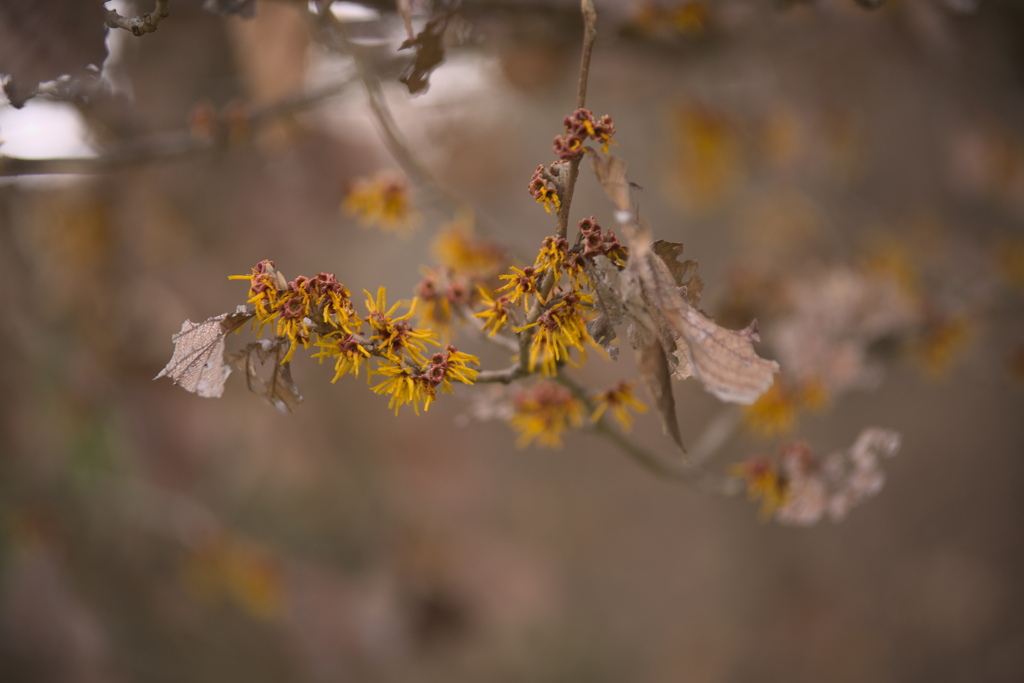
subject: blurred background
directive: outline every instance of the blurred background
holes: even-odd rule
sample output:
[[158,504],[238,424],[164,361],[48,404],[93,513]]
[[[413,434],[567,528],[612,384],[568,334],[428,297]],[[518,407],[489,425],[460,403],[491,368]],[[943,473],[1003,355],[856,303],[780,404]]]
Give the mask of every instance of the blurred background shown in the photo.
[[[402,172],[380,134],[351,61],[310,12],[329,12],[348,28],[351,48],[380,81],[398,128],[437,183],[475,208],[479,230],[521,254],[532,254],[554,225],[525,189],[535,167],[552,162],[551,141],[574,106],[582,26],[576,2],[465,1],[444,32],[445,58],[416,97],[398,80],[412,59],[394,3],[176,1],[155,34],[108,33],[101,77],[79,66],[103,59],[103,31],[84,21],[62,26],[19,0],[0,12],[0,56],[30,55],[40,81],[79,69],[76,80],[51,83],[20,108],[0,103],[0,384],[0,677],[5,681],[865,681],[1018,681],[1024,679],[1024,541],[1020,490],[1024,481],[1024,14],[1017,2],[892,0],[871,11],[850,0],[602,1],[587,105],[615,118],[618,148],[656,238],[683,242],[706,280],[702,307],[722,323],[740,327],[756,314],[768,343],[788,293],[845,272],[882,272],[904,286],[915,307],[898,333],[859,336],[858,381],[822,409],[743,428],[722,450],[714,468],[802,439],[820,454],[849,446],[865,426],[904,434],[882,492],[842,522],[797,528],[759,521],[756,505],[709,495],[654,477],[593,434],[569,434],[562,450],[518,449],[506,424],[465,419],[468,405],[487,393],[461,388],[420,416],[391,414],[385,398],[297,353],[293,375],[306,400],[286,416],[248,392],[236,372],[221,399],[201,399],[155,376],[169,359],[180,323],[228,312],[246,299],[246,284],[227,280],[269,257],[289,277],[332,271],[354,294],[386,285],[390,296],[411,298],[440,227],[456,214],[430,187],[412,183],[419,225],[405,235],[365,229],[340,207],[352,183],[381,171]],[[723,408],[697,384],[676,385],[683,436],[692,441]],[[594,356],[575,377],[598,390],[635,376],[629,352],[614,363]],[[609,204],[584,166],[572,213],[614,225]],[[490,369],[505,367],[508,355],[469,336],[457,342]],[[633,429],[637,442],[666,450],[656,417],[646,414]],[[126,17],[153,9],[145,3],[106,3]],[[432,8],[413,2],[415,31],[422,31]]]

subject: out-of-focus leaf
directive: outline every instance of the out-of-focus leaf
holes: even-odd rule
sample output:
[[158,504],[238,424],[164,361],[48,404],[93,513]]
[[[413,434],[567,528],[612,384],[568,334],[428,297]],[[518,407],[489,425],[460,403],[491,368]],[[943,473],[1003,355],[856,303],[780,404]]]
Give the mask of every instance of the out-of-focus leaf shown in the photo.
[[219,15],[224,16],[236,14],[244,18],[251,18],[255,16],[256,0],[204,0],[203,5],[203,9],[208,12]]
[[[240,370],[246,373],[247,385],[250,391],[262,397],[283,413],[294,412],[303,399],[294,383],[290,369],[290,363],[280,363],[287,351],[287,340],[280,340],[276,343],[264,340],[249,344],[239,353],[227,356]],[[257,361],[261,367],[269,360],[273,361],[270,377],[265,379],[258,374]]]
[[449,0],[443,4],[428,21],[421,32],[403,42],[399,49],[415,48],[416,56],[413,62],[405,71],[399,80],[408,87],[410,94],[425,92],[429,87],[429,75],[445,60],[444,34],[459,4],[458,0]]
[[39,83],[53,80],[65,75],[76,77],[96,76],[107,56],[105,19],[106,15],[103,0],[49,0],[45,2],[26,0],[6,0],[0,3],[0,79],[5,73],[4,90],[12,105],[19,108],[35,94]]
[[154,379],[166,376],[186,390],[203,397],[220,397],[231,368],[224,363],[225,337],[254,316],[241,305],[233,314],[225,313],[208,319],[201,323],[184,322],[180,332],[172,336],[175,347],[171,360]]

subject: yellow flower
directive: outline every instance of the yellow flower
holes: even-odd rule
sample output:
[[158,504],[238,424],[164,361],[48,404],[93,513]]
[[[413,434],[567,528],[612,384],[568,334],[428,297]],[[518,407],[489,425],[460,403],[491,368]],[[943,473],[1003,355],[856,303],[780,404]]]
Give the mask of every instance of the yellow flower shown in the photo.
[[471,215],[462,215],[443,229],[433,244],[433,252],[440,263],[455,272],[483,279],[489,279],[501,269],[506,259],[504,250],[495,243],[479,239],[474,236],[473,219]]
[[610,408],[615,417],[626,431],[630,431],[633,418],[628,409],[631,409],[639,413],[646,412],[647,406],[637,399],[634,394],[635,383],[622,381],[614,387],[599,394],[594,398],[596,408],[591,418],[594,423],[600,420],[604,412]]
[[524,308],[529,308],[529,299],[532,295],[542,304],[545,300],[539,291],[540,278],[543,275],[532,266],[528,266],[521,270],[511,266],[512,274],[501,275],[499,279],[510,280],[507,284],[499,288],[495,293],[509,290],[508,299],[511,304],[518,305],[521,300]]
[[420,404],[424,404],[424,410],[434,398],[434,388],[415,376],[411,368],[399,363],[389,362],[380,364],[372,374],[384,377],[384,381],[371,388],[375,393],[392,395],[388,407],[394,409],[396,416],[402,405],[411,404],[418,416]]
[[376,301],[365,289],[368,314],[366,320],[374,334],[370,337],[370,341],[377,341],[379,354],[398,364],[406,354],[416,365],[425,364],[426,343],[438,345],[435,334],[427,330],[416,329],[404,322],[412,316],[416,308],[417,300],[413,299],[408,312],[400,317],[392,317],[401,304],[401,301],[387,309],[386,290],[383,286],[378,289]]
[[549,236],[544,239],[543,244],[534,265],[535,270],[539,273],[552,272],[556,282],[560,279],[562,270],[566,265],[566,261],[568,257],[568,244],[565,239]]
[[584,419],[584,408],[582,403],[572,395],[568,389],[549,382],[542,382],[535,385],[532,389],[517,396],[514,402],[513,414],[509,420],[510,424],[520,435],[516,446],[524,447],[535,441],[544,446],[560,448],[562,444],[562,434],[569,429],[577,429],[582,426]]
[[[452,381],[458,381],[464,384],[470,385],[474,383],[479,372],[477,369],[470,367],[470,363],[479,366],[479,359],[473,355],[458,351],[454,346],[448,345],[444,353],[436,353],[425,367],[419,377],[434,388],[441,387],[443,393],[452,393]],[[426,402],[425,409],[429,406],[430,401]],[[435,395],[431,394],[431,399]]]
[[473,315],[486,321],[483,326],[483,331],[489,331],[487,335],[492,336],[508,323],[509,311],[509,305],[508,296],[501,296],[493,299],[482,287],[478,287],[478,292],[480,293],[482,301],[488,308]]
[[557,374],[557,363],[561,361],[572,361],[569,357],[569,346],[578,349],[582,360],[586,359],[584,341],[592,341],[583,321],[583,313],[593,299],[590,295],[573,293],[568,295],[541,316],[536,322],[517,329],[517,333],[525,329],[537,327],[531,346],[529,365],[531,372],[535,369],[539,357],[541,361],[542,374],[549,377]]
[[372,354],[354,335],[350,334],[344,337],[336,336],[320,337],[316,343],[322,350],[312,356],[322,363],[325,358],[337,357],[335,368],[336,374],[331,381],[332,385],[342,376],[350,373],[358,377],[361,366]]
[[357,217],[363,226],[377,225],[386,231],[407,232],[416,226],[420,220],[420,214],[412,208],[407,184],[404,179],[385,173],[376,176],[357,180],[343,202],[342,207],[348,213]]
[[740,463],[733,464],[729,469],[731,477],[746,479],[747,485],[747,491],[749,500],[762,500],[760,515],[762,521],[767,521],[785,501],[787,493],[786,480],[774,463],[763,457],[757,456]]
[[752,404],[746,407],[744,413],[745,422],[749,429],[764,436],[781,435],[791,432],[796,424],[799,405],[799,396],[787,388],[782,381],[777,378],[773,385]]
[[396,416],[401,405],[411,404],[418,416],[421,403],[425,412],[436,398],[437,389],[440,387],[443,393],[452,393],[452,381],[457,381],[467,384],[473,384],[479,372],[469,364],[479,364],[477,357],[458,351],[454,346],[448,346],[444,352],[435,354],[420,372],[404,363],[384,362],[372,373],[384,377],[384,381],[371,388],[375,393],[392,395],[388,408],[394,408]]
[[280,362],[285,363],[291,360],[299,342],[308,348],[310,336],[310,326],[320,320],[325,326],[350,334],[363,323],[355,314],[348,291],[332,274],[322,273],[311,279],[300,276],[289,284],[271,261],[265,260],[258,263],[249,276],[229,276],[229,279],[242,279],[250,281],[249,303],[254,305],[255,311],[252,327],[258,327],[257,336],[261,336],[264,326],[275,321],[275,333],[290,340],[289,351]]

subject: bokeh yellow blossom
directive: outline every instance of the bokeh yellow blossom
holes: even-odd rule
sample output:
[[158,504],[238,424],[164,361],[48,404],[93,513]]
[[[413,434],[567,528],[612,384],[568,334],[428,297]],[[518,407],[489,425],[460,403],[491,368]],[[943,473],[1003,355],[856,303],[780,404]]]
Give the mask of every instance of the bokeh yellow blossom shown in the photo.
[[636,383],[624,381],[594,397],[595,409],[591,419],[596,423],[609,408],[616,419],[626,431],[631,431],[633,417],[629,411],[632,410],[638,413],[647,412],[647,406],[636,398],[634,391]]
[[378,226],[384,231],[407,233],[419,224],[421,216],[412,206],[409,187],[404,178],[388,173],[383,173],[372,177],[359,179],[354,182],[342,204],[342,208],[351,215],[356,216],[363,227]]
[[509,419],[509,424],[520,434],[516,445],[522,448],[536,441],[539,445],[557,448],[562,447],[562,434],[571,429],[579,429],[584,423],[585,413],[583,404],[566,388],[550,382],[541,382],[516,396],[514,402],[512,415]]

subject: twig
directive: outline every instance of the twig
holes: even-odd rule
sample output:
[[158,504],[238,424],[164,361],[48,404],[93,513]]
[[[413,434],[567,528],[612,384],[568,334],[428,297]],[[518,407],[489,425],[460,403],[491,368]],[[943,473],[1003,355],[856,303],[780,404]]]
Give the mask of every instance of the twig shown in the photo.
[[481,371],[477,376],[474,384],[491,383],[501,383],[508,384],[530,373],[523,369],[519,363],[517,363],[503,370]]
[[[581,0],[581,9],[584,20],[584,34],[577,94],[577,109],[585,108],[592,50],[597,34],[596,28],[597,14],[592,0]],[[557,222],[556,237],[566,238],[568,230],[569,218],[574,190],[579,174],[581,158],[570,160],[564,183],[560,183],[562,192],[561,201]],[[542,297],[546,299],[554,285],[554,273],[548,273],[539,288]],[[529,313],[526,324],[534,323],[543,312],[544,307],[539,301]],[[520,344],[524,352],[530,342],[527,334],[526,344]],[[521,362],[525,364],[524,355],[521,354]]]
[[[196,139],[186,129],[123,143],[113,147],[100,156],[89,157],[35,158],[12,157],[0,155],[0,176],[107,173],[140,164],[189,158],[224,149],[228,140]],[[344,91],[355,79],[350,78],[308,93],[289,97],[267,105],[245,108],[246,119],[250,127],[257,128],[277,118],[310,108]]]
[[[602,417],[590,428],[593,432],[609,440],[629,457],[649,471],[661,477],[688,483],[703,491],[726,497],[736,496],[743,488],[742,480],[725,477],[708,472],[697,465],[695,461],[687,461],[677,458],[667,458],[658,453],[644,449],[613,427]],[[582,402],[588,412],[593,412],[593,404],[583,387],[565,375],[560,374],[554,379],[570,390],[576,398]]]
[[138,36],[156,31],[160,22],[170,14],[169,8],[170,0],[156,0],[154,11],[135,17],[123,17],[114,10],[108,10],[104,21],[109,28],[118,28],[130,31],[133,35]]

